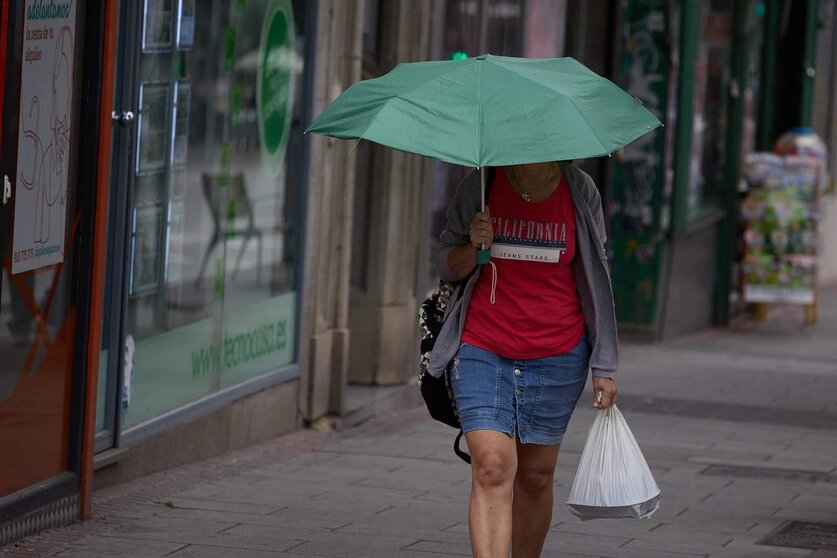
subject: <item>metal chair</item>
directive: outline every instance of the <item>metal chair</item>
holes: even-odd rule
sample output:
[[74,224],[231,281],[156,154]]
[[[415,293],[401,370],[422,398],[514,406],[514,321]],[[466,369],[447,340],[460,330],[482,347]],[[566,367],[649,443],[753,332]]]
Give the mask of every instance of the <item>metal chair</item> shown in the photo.
[[[243,238],[234,269],[232,278],[236,278],[248,243],[254,236],[258,243],[257,284],[261,283],[263,253],[263,233],[256,225],[252,202],[247,193],[244,176],[241,172],[230,176],[228,185],[229,195],[226,199],[222,196],[223,188],[220,183],[220,176],[203,173],[202,178],[203,192],[212,216],[214,229],[212,237],[204,255],[195,284],[200,284],[204,277],[209,260],[213,251],[222,238]],[[238,226],[238,222],[246,219],[245,226]]]

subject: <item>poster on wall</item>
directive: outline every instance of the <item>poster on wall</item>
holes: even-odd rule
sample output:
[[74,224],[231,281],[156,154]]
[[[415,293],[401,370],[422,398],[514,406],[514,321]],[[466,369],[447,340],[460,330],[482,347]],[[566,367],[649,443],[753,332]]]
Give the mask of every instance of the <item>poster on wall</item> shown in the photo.
[[148,53],[171,51],[172,39],[172,32],[173,0],[144,0],[143,21],[142,51]]
[[136,170],[137,174],[147,174],[161,171],[166,167],[167,159],[167,126],[169,87],[168,83],[150,82],[140,84],[139,103],[140,108],[138,118],[137,135],[137,154]]
[[74,57],[76,1],[45,3],[40,0],[25,0],[23,35],[23,62],[21,74],[18,145],[12,268],[13,275],[63,262],[70,163],[71,118],[74,86]]
[[158,287],[158,279],[162,258],[160,252],[159,238],[162,224],[162,209],[156,204],[135,208],[133,222],[131,273],[130,284],[130,295],[134,297],[155,292]]

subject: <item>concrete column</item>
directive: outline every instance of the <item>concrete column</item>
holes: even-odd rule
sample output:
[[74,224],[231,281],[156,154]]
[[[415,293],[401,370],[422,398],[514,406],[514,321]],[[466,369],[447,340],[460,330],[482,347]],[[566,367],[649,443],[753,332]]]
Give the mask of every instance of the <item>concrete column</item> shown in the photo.
[[[348,369],[349,330],[348,325],[348,293],[355,169],[351,143],[320,136],[312,136],[305,234],[304,295],[301,322],[301,350],[300,359],[302,382],[300,407],[305,419],[312,420],[325,414],[339,412],[342,407],[342,389]],[[318,7],[313,109],[315,116],[345,89],[360,78],[362,40],[363,0],[321,0]]]
[[[417,354],[417,298],[415,287],[420,258],[426,258],[427,254],[421,253],[422,235],[427,234],[422,228],[425,180],[425,158],[373,145],[367,183],[356,185],[367,199],[367,218],[362,222],[355,222],[354,227],[368,227],[367,235],[356,234],[365,241],[364,282],[351,288],[349,324],[352,332],[349,382],[388,385],[403,383],[416,372]],[[379,26],[379,64],[382,74],[401,62],[427,60],[430,56],[430,43],[433,3],[404,0],[394,0],[381,3]]]

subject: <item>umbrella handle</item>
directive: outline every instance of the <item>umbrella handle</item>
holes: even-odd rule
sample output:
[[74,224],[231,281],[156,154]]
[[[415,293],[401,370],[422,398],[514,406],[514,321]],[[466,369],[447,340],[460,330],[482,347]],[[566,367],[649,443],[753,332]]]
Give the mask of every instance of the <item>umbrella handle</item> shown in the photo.
[[[476,261],[477,265],[487,265],[490,261],[490,250],[483,244],[476,252]],[[485,166],[480,167],[481,177],[481,211],[484,212],[486,204],[485,195],[486,178],[485,175]]]

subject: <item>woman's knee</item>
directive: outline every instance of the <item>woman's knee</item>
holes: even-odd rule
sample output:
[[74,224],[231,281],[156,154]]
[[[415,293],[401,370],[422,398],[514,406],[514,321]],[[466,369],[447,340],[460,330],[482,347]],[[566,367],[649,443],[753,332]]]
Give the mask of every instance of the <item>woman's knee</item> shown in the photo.
[[473,464],[473,472],[474,482],[480,486],[486,488],[499,488],[505,486],[511,486],[514,481],[516,469],[516,457],[508,452],[492,449],[472,456]]
[[528,494],[538,494],[542,493],[550,488],[552,484],[554,475],[554,467],[542,466],[544,467],[521,467],[517,469],[515,480],[515,488],[519,489]]

